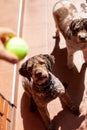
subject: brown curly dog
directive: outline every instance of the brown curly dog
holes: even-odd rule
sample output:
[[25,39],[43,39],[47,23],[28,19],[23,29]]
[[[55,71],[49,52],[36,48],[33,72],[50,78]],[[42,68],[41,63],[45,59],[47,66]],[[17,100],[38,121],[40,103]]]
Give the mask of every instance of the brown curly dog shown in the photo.
[[81,50],[83,51],[85,61],[87,64],[87,16],[81,14],[81,12],[78,12],[77,9],[74,4],[73,4],[68,0],[61,0],[59,1],[54,5],[53,10],[53,15],[55,23],[56,23],[57,33],[59,36],[60,31],[64,37],[66,42],[68,55],[67,64],[69,68],[70,69],[74,68],[75,70],[75,66],[73,62],[73,55],[76,51]]
[[19,73],[24,77],[23,80],[23,86],[26,92],[29,96],[31,99],[31,108],[32,112],[34,110],[34,106],[36,105],[39,112],[44,122],[46,129],[47,130],[55,130],[55,127],[53,123],[50,118],[49,113],[47,109],[47,104],[51,101],[57,97],[59,97],[66,105],[72,112],[74,114],[78,115],[79,113],[79,109],[73,102],[66,91],[66,90],[60,80],[51,73],[52,69],[52,65],[54,64],[54,57],[51,55],[46,54],[44,55],[40,54],[30,58],[24,63],[22,65],[20,69],[19,68]]

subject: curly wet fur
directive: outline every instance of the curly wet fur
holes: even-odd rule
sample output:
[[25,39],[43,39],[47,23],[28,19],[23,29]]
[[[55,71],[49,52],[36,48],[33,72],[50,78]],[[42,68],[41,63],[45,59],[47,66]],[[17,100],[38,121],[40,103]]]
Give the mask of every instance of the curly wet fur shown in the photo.
[[53,8],[53,16],[56,24],[57,32],[58,36],[60,32],[61,32],[65,39],[67,47],[68,56],[67,60],[67,64],[70,69],[74,68],[75,66],[73,62],[73,56],[74,52],[79,51],[77,50],[82,50],[84,55],[85,62],[87,63],[87,17],[82,17],[85,15],[81,15],[81,12],[78,12],[78,11],[75,5],[68,0],[61,0],[55,4]]
[[79,109],[73,102],[69,96],[64,86],[64,85],[67,86],[66,84],[63,85],[58,78],[53,75],[51,71],[52,71],[52,67],[54,63],[54,57],[51,55],[46,54],[44,55],[40,54],[30,58],[24,63],[22,65],[20,69],[19,68],[19,73],[24,77],[23,80],[23,86],[30,99],[30,107],[33,112],[36,108],[37,108],[44,122],[46,129],[47,130],[56,130],[54,123],[51,121],[48,110],[47,109],[47,104],[51,101],[57,97],[59,97],[66,105],[72,112],[73,113],[77,115],[79,114]]

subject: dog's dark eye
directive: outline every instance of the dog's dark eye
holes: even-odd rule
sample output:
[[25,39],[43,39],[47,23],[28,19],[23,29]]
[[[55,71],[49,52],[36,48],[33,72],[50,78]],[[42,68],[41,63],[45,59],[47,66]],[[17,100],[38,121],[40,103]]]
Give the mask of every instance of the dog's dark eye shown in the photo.
[[79,28],[77,28],[73,30],[73,35],[75,35],[79,32]]
[[29,68],[28,66],[28,71],[31,72],[32,70],[32,66],[30,66]]
[[86,20],[83,24],[85,29],[87,30],[87,22]]

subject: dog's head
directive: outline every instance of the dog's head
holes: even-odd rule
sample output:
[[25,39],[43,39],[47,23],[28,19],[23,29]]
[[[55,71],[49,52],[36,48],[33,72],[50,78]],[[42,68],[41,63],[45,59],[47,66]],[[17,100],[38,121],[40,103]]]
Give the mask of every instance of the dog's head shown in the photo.
[[78,43],[85,43],[86,42],[87,44],[87,18],[82,18],[84,19],[76,19],[72,21],[69,27],[69,29],[67,33],[69,39],[72,40],[74,37],[74,41],[76,41]]
[[53,70],[52,69],[52,66],[54,62],[54,57],[52,55],[44,54],[46,55],[39,54],[41,55],[37,55],[28,59],[26,62],[22,64],[21,68],[19,69],[19,73],[23,76],[28,78],[30,81],[32,77],[33,81],[33,82],[39,85],[45,83],[49,78],[49,71]]

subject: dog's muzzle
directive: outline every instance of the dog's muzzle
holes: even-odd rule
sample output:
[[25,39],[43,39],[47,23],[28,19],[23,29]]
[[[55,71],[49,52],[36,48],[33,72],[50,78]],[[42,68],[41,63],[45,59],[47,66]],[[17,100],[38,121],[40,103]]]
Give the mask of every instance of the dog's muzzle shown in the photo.
[[34,80],[34,81],[39,82],[41,82],[43,79],[43,82],[47,80],[49,77],[49,73],[47,71],[43,70],[43,71],[39,69],[39,70],[34,71],[33,75],[32,76]]
[[52,80],[50,74],[49,76],[49,80],[48,81],[44,83],[39,85],[39,84],[34,83],[34,87],[35,86],[34,88],[38,91],[40,91],[44,92],[48,91],[52,89],[54,85],[54,81]]
[[87,34],[85,33],[80,33],[79,35],[78,33],[79,40],[85,42],[87,42]]

